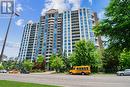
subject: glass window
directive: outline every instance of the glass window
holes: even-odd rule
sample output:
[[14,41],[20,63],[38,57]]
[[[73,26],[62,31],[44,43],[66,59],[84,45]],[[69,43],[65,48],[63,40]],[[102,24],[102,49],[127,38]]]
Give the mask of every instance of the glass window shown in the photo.
[[90,32],[90,37],[94,37],[94,36],[93,32]]
[[80,12],[80,16],[82,16],[82,12]]
[[70,40],[68,40],[68,43],[70,43]]
[[71,52],[71,50],[68,50],[68,52]]
[[68,43],[68,45],[71,45],[71,43]]
[[52,17],[54,17],[54,14],[52,14]]
[[83,26],[80,27],[83,29]]

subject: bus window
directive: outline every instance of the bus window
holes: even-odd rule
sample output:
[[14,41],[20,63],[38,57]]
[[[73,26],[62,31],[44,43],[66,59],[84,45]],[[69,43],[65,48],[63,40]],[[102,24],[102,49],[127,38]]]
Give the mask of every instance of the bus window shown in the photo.
[[86,67],[85,70],[88,70],[88,67]]
[[80,68],[77,68],[77,70],[80,70]]
[[81,68],[81,70],[84,70],[84,68]]

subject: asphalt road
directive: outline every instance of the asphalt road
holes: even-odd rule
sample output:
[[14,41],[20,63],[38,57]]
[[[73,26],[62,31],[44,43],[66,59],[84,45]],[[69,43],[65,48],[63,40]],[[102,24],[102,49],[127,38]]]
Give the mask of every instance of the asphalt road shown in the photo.
[[55,74],[30,74],[26,75],[22,74],[0,74],[0,80],[10,80],[24,82],[34,83],[43,84],[55,85],[59,86],[68,87],[130,87],[130,76],[124,76],[108,75],[93,75],[87,76],[75,75],[71,75]]

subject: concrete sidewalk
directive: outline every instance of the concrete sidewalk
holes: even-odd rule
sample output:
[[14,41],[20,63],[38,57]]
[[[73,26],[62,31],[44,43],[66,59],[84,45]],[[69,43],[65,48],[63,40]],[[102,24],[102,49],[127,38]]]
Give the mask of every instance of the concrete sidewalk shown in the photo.
[[35,73],[29,73],[33,75],[33,74],[36,75],[34,74],[38,75],[36,74],[41,75],[39,74],[47,75],[55,73],[55,71],[45,71],[47,72]]

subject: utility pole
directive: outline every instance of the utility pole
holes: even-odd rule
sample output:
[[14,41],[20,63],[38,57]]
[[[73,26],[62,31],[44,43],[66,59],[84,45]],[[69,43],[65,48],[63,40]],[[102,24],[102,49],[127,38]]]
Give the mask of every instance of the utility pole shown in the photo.
[[12,19],[14,15],[19,16],[19,14],[15,13],[11,13],[11,18],[10,16],[9,22],[6,33],[3,45],[1,52],[0,58],[0,62],[2,62],[2,59],[5,47],[8,35],[10,27],[12,20]]

